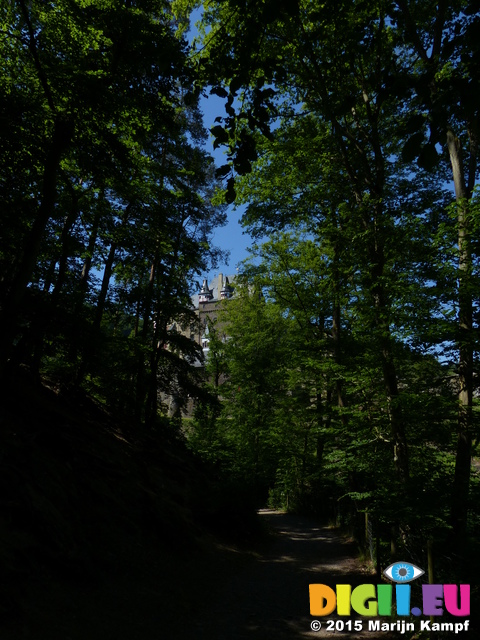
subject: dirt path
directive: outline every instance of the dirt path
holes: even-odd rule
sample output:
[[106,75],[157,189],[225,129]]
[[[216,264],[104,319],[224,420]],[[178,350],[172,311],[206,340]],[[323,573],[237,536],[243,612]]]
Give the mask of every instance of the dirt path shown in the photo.
[[324,621],[320,632],[313,632],[310,627],[312,619],[309,613],[309,583],[321,582],[332,585],[339,583],[357,584],[374,582],[374,577],[361,571],[359,563],[355,559],[356,547],[344,541],[332,530],[314,523],[309,519],[269,510],[262,510],[259,515],[275,533],[275,540],[256,560],[247,564],[225,581],[224,588],[217,594],[215,602],[199,616],[189,635],[194,640],[285,640],[303,638],[350,637],[376,639],[394,637],[387,633],[367,631],[368,622],[363,618],[364,633],[343,632],[328,632]]
[[117,575],[97,584],[69,582],[62,585],[55,581],[38,582],[26,591],[22,619],[13,618],[11,623],[0,630],[1,640],[286,640],[306,638],[362,638],[370,640],[390,640],[393,636],[388,633],[368,632],[368,619],[363,619],[364,633],[329,632],[323,619],[321,631],[314,633],[310,627],[312,619],[309,613],[309,583],[325,583],[333,586],[337,583],[357,584],[374,582],[374,576],[363,572],[356,558],[356,546],[343,540],[335,531],[304,518],[270,510],[261,510],[260,515],[263,522],[273,532],[256,552],[211,546],[206,553],[193,553],[187,546],[171,553],[161,550],[153,540],[129,549],[130,564],[119,565]]

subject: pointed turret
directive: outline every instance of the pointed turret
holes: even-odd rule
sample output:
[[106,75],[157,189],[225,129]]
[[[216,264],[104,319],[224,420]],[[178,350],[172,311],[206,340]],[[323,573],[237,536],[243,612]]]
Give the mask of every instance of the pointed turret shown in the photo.
[[229,283],[229,280],[227,276],[226,276],[223,282],[223,285],[220,292],[220,298],[222,299],[226,299],[231,297],[232,295],[232,289]]
[[203,284],[201,290],[199,294],[199,303],[209,302],[209,301],[213,299],[213,294],[212,290],[209,289],[207,280],[206,277],[203,281]]

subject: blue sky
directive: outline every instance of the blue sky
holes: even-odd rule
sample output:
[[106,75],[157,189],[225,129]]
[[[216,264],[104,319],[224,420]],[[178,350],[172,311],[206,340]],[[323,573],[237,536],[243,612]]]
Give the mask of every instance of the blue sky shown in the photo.
[[[247,257],[247,247],[252,244],[252,240],[243,230],[239,223],[244,207],[235,208],[233,205],[229,205],[227,213],[228,219],[227,225],[216,230],[213,239],[213,243],[222,249],[230,251],[229,265],[220,264],[218,269],[210,271],[209,276],[213,276],[219,273],[228,274],[234,274],[238,263]],[[204,115],[204,124],[208,131],[214,126],[214,121],[216,117],[225,115],[223,105],[224,101],[218,97],[213,95],[211,96],[202,98],[200,105]],[[213,149],[213,136],[210,135],[206,148],[214,158],[217,166],[225,164],[225,150],[222,148]]]
[[[213,239],[213,244],[230,253],[228,264],[219,264],[217,269],[211,271],[207,274],[210,279],[219,273],[228,274],[235,274],[238,263],[247,258],[247,247],[252,244],[251,238],[244,233],[239,223],[244,207],[236,208],[230,204],[227,212],[228,220],[225,226],[216,230]],[[201,97],[200,106],[204,116],[204,124],[208,132],[214,125],[215,117],[226,115],[224,108],[224,100],[217,96],[213,95],[206,97]],[[216,165],[220,166],[226,163],[224,158],[225,148],[213,149],[213,136],[210,136],[205,149],[215,158]],[[196,22],[201,18],[202,8],[198,8],[191,13],[190,30],[186,38],[191,42],[198,32],[195,26]]]

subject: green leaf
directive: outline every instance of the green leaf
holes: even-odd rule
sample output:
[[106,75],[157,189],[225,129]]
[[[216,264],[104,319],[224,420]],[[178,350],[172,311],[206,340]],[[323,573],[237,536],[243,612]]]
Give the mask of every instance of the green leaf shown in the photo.
[[229,164],[225,164],[218,168],[217,167],[215,174],[217,178],[222,178],[229,174],[230,173],[232,169],[230,165]]

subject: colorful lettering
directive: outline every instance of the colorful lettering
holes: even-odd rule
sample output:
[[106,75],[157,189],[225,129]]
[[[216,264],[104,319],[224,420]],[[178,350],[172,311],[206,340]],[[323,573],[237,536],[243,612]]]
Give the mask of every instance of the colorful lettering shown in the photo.
[[345,584],[336,584],[337,610],[337,614],[340,616],[349,616],[351,612],[351,595],[352,589],[351,585]]
[[354,610],[359,614],[363,616],[376,616],[378,611],[377,602],[375,599],[376,593],[374,584],[364,584],[356,587],[351,594],[351,604]]
[[458,589],[457,585],[451,584],[444,584],[444,595],[445,607],[450,614],[456,616],[466,616],[470,615],[470,585],[466,584],[460,585],[460,606],[458,606]]
[[432,616],[443,615],[443,609],[441,605],[443,604],[443,585],[439,584],[429,584],[425,585],[422,585],[423,599],[423,614],[427,616]]
[[322,616],[331,614],[335,610],[336,604],[336,596],[335,591],[326,585],[320,584],[309,584],[310,602],[310,614],[314,616]]
[[396,604],[397,614],[401,616],[410,616],[410,600],[411,586],[408,584],[396,584]]
[[[352,586],[347,584],[336,584],[336,590],[324,584],[310,584],[310,613],[314,616],[326,616],[330,614],[336,609],[339,616],[350,616],[352,608],[360,616],[390,616],[392,612],[392,602],[393,586],[385,584],[376,585],[370,584],[359,585],[352,590]],[[398,616],[422,615],[427,616],[441,616],[444,612],[444,607],[452,616],[470,616],[470,585],[466,584],[459,585],[449,584],[422,584],[423,609],[416,607],[410,610],[411,588],[410,584],[395,584],[396,612]]]

